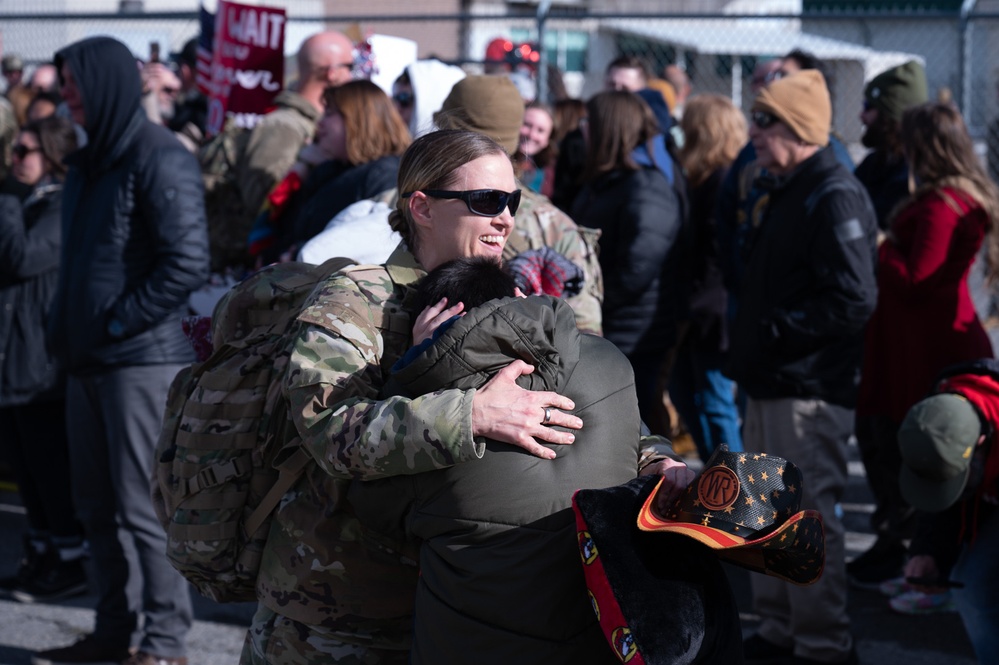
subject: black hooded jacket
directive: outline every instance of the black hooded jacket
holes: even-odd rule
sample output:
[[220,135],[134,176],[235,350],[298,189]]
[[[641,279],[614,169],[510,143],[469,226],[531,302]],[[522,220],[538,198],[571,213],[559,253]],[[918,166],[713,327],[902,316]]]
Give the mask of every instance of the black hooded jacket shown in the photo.
[[47,330],[48,345],[70,373],[87,373],[118,366],[193,362],[193,351],[181,331],[180,318],[186,314],[189,294],[203,284],[208,275],[208,245],[202,181],[196,160],[167,129],[148,121],[140,107],[141,86],[134,57],[122,43],[107,37],[95,37],[72,44],[56,54],[55,63],[61,74],[64,64],[71,70],[83,100],[88,143],[65,160],[70,167],[64,189],[62,225],[63,247],[59,280]]

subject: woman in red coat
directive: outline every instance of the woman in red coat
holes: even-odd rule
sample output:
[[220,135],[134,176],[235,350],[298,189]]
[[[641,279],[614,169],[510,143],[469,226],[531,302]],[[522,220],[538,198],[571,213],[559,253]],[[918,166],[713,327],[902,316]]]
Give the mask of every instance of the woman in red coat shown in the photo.
[[999,192],[979,163],[960,113],[950,105],[931,103],[912,108],[903,115],[901,132],[910,166],[912,196],[897,209],[887,237],[879,248],[877,309],[868,325],[857,415],[857,435],[868,477],[877,505],[871,523],[879,535],[877,544],[847,567],[854,581],[869,585],[899,575],[906,552],[901,539],[911,535],[912,511],[898,492],[898,475],[901,463],[896,440],[897,429],[909,408],[928,394],[938,373],[949,365],[994,355],[989,340],[975,312],[967,282],[968,272],[983,242],[987,242],[987,270],[991,280],[996,277],[998,249],[994,224],[999,216]]

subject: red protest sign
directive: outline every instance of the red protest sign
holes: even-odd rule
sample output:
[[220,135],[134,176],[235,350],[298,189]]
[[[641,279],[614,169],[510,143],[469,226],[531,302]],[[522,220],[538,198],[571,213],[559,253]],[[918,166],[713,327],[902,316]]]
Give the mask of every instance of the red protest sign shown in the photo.
[[286,14],[284,9],[244,4],[219,0],[215,21],[209,95],[208,134],[218,133],[231,115],[239,126],[252,127],[260,117],[272,107],[274,98],[283,87],[284,45]]

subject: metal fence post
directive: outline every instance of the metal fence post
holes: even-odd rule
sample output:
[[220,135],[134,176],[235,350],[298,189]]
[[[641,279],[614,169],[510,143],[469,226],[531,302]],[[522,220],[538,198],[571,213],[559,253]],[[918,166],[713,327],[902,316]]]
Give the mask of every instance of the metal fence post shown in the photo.
[[542,103],[548,104],[548,70],[547,66],[549,61],[548,51],[545,45],[545,24],[552,4],[552,0],[543,0],[538,4],[537,17],[537,26],[539,55],[538,72],[536,81],[537,89],[536,99]]

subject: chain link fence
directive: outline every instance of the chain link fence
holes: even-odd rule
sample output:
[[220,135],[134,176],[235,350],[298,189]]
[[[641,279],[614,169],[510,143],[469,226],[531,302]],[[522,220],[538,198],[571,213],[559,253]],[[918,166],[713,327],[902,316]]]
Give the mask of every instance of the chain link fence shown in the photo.
[[[346,0],[330,3],[291,0],[282,4],[288,8],[287,43],[292,51],[308,34],[327,28],[343,30],[359,39],[373,34],[397,36],[415,41],[419,57],[435,57],[481,72],[488,44],[497,38],[533,45],[540,53],[545,75],[537,76],[537,67],[519,66],[548,84],[539,96],[550,100],[557,94],[586,98],[601,88],[605,66],[619,54],[638,55],[657,76],[667,64],[678,64],[686,70],[696,91],[726,94],[747,110],[751,102],[750,81],[755,64],[799,48],[819,56],[827,67],[834,108],[834,129],[848,145],[859,146],[864,83],[883,70],[915,58],[925,65],[931,96],[951,100],[961,108],[984,157],[990,127],[995,125],[999,60],[999,14],[981,13],[900,12],[840,13],[774,16],[715,14],[617,14],[561,8],[541,16],[535,7],[482,1],[467,3],[468,11],[454,14],[455,3],[430,0],[421,3],[387,0],[378,3],[378,15],[371,14],[370,1]],[[131,13],[104,11],[109,1],[73,2],[74,9],[93,8],[93,13],[42,13],[38,2],[11,0],[0,5],[0,44],[4,53],[18,53],[29,64],[49,60],[58,47],[88,36],[107,33],[127,43],[140,58],[148,54],[150,42],[159,42],[164,52],[177,50],[198,31],[197,7],[193,2],[187,11]]]

